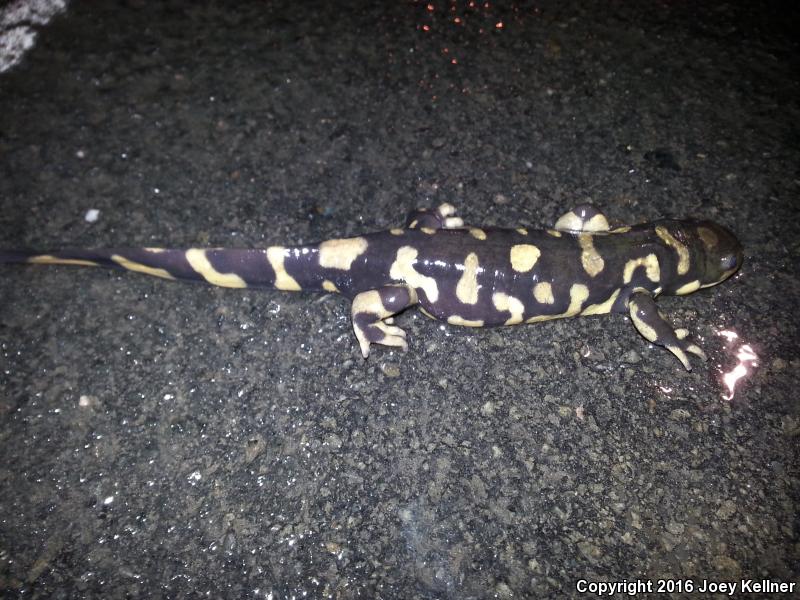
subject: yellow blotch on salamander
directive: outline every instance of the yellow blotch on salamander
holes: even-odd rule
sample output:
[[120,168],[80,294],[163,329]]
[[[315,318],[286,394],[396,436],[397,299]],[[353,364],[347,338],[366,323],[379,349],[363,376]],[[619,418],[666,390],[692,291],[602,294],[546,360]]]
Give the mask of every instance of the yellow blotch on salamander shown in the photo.
[[456,296],[459,301],[465,304],[473,305],[477,303],[479,295],[478,277],[479,263],[477,254],[475,252],[468,254],[464,261],[464,271],[457,284],[456,289]]
[[454,325],[472,327],[481,327],[485,324],[483,320],[474,320],[466,319],[460,316],[456,315],[452,315],[447,318],[447,323]]
[[185,257],[190,266],[209,283],[223,287],[240,288],[246,288],[247,284],[240,276],[232,273],[221,273],[215,270],[208,259],[206,251],[202,249],[195,248],[185,251]]
[[437,302],[439,295],[438,286],[436,280],[432,277],[423,275],[417,271],[414,266],[418,255],[418,250],[410,246],[404,246],[398,249],[396,257],[390,268],[390,277],[396,281],[402,281],[413,287],[422,289],[430,302]]
[[583,304],[589,295],[589,288],[583,284],[573,284],[570,289],[570,304],[563,316],[568,317],[579,314],[580,311]]
[[319,245],[319,261],[321,267],[343,270],[349,270],[356,259],[367,250],[368,244],[367,240],[362,237],[356,237],[354,238],[334,239],[323,242]]
[[582,251],[581,256],[581,262],[584,269],[591,277],[594,277],[604,269],[605,263],[603,259],[596,250],[593,243],[593,235],[584,233],[578,236],[578,240]]
[[511,312],[510,318],[505,321],[505,325],[511,325],[521,323],[523,319],[524,309],[524,305],[519,299],[501,292],[498,292],[492,295],[492,301],[495,309],[501,312]]
[[620,293],[618,288],[606,301],[600,303],[587,306],[581,310],[581,315],[593,315],[606,314],[610,312]]
[[662,239],[666,244],[674,249],[678,255],[677,273],[680,275],[684,275],[689,271],[690,265],[690,257],[688,247],[673,237],[665,227],[661,226],[656,226],[655,230],[660,239]]
[[658,339],[658,335],[654,328],[643,321],[639,316],[639,310],[635,300],[630,300],[630,316],[635,327],[644,338],[653,343]]
[[164,269],[151,267],[128,259],[120,255],[111,255],[111,260],[128,270],[145,274],[158,277],[165,279],[174,280],[174,276]]
[[89,260],[75,259],[63,259],[48,255],[39,255],[37,256],[33,256],[27,259],[27,262],[33,264],[56,265],[95,266],[99,266],[98,263]]
[[479,228],[473,227],[469,228],[469,232],[472,236],[481,241],[485,240],[487,236],[484,230]]
[[284,264],[286,248],[279,246],[271,246],[265,252],[266,258],[275,273],[275,280],[274,284],[277,289],[288,291],[297,291],[301,290],[301,286],[292,276],[287,273]]
[[700,280],[695,280],[681,286],[675,290],[675,295],[683,295],[688,294],[700,289],[701,285]]
[[515,271],[524,273],[530,271],[534,266],[538,260],[541,254],[539,248],[531,244],[519,244],[511,247],[510,252],[510,262],[512,267]]
[[555,300],[552,290],[552,285],[548,282],[539,282],[534,286],[533,291],[534,298],[541,304],[553,304]]
[[718,237],[716,233],[710,229],[706,227],[701,226],[697,228],[697,232],[702,241],[707,248],[712,249],[718,245],[719,241]]
[[533,323],[550,320],[574,316],[580,313],[583,302],[589,297],[589,290],[587,286],[583,284],[573,284],[570,289],[570,304],[564,313],[548,315],[537,315],[527,319],[526,323]]
[[629,260],[626,264],[623,271],[623,281],[627,284],[631,282],[633,274],[638,267],[642,266],[645,268],[646,276],[651,282],[658,282],[660,279],[660,266],[656,254],[648,254],[647,256],[635,259]]

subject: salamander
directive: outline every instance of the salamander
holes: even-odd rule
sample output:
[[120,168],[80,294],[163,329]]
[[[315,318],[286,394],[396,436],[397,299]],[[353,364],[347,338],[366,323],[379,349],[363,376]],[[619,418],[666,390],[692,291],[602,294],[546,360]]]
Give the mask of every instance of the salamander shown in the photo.
[[646,340],[669,350],[690,371],[689,353],[706,360],[705,354],[683,328],[673,329],[658,311],[654,299],[661,294],[682,295],[720,283],[734,274],[743,262],[742,247],[731,231],[709,220],[663,220],[612,229],[605,215],[591,204],[581,204],[559,218],[552,229],[467,227],[448,202],[434,209],[418,209],[409,215],[405,226],[386,231],[304,245],[245,249],[196,248],[182,249],[154,248],[70,249],[53,252],[1,251],[0,263],[18,263],[99,266],[128,270],[171,280],[194,280],[231,288],[257,288],[338,293],[351,300],[352,325],[363,357],[368,358],[373,343],[408,350],[406,332],[394,323],[394,315],[416,304],[425,315],[455,325],[477,327],[532,323],[567,317],[627,312],[635,328]]

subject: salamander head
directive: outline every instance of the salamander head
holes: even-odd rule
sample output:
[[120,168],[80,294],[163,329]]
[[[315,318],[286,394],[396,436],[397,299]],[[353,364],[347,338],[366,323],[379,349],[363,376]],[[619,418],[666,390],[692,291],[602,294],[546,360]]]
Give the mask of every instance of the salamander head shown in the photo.
[[698,264],[698,277],[702,287],[708,287],[720,283],[734,274],[741,267],[743,260],[743,253],[741,244],[732,232],[726,228],[711,221],[699,221],[694,228],[694,233],[700,242],[695,244]]
[[713,286],[727,279],[737,271],[743,262],[742,247],[732,232],[720,225],[711,221],[701,220],[685,220],[681,221],[660,221],[655,230],[662,243],[672,248],[677,254],[676,272],[672,272],[666,278],[662,272],[662,283],[666,294],[686,294],[701,288]]

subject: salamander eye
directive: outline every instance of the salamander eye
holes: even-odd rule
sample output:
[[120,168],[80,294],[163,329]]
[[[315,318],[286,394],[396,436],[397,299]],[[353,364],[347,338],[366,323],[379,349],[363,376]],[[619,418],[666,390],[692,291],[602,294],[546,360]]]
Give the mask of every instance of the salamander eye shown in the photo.
[[736,268],[739,264],[739,259],[737,253],[729,253],[731,254],[723,255],[720,259],[720,266],[721,270],[726,271]]

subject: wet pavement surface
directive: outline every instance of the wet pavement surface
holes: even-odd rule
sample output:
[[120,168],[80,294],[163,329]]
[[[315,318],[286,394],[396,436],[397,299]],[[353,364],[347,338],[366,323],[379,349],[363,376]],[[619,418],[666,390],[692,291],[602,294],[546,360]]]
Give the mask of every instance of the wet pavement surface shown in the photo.
[[40,33],[37,47],[0,79],[0,247],[245,246],[308,242],[398,226],[413,207],[453,202],[469,224],[547,227],[578,202],[593,201],[618,225],[669,216],[711,218],[735,230],[745,247],[745,268],[717,288],[658,302],[671,321],[692,331],[711,359],[687,373],[670,354],[645,342],[622,314],[479,331],[442,325],[412,310],[398,317],[411,342],[407,355],[379,348],[362,361],[349,321],[349,305],[339,297],[210,288],[93,269],[2,266],[0,279],[0,589],[5,597],[445,598],[578,597],[578,582],[648,582],[681,598],[691,586],[745,580],[796,583],[800,577],[798,439],[800,424],[797,305],[800,250],[798,48],[791,36],[792,13],[728,4],[543,2],[506,5],[471,3],[240,3],[75,2]]

